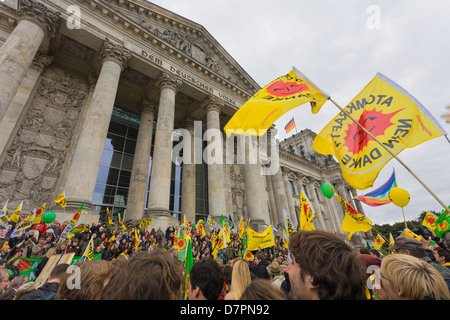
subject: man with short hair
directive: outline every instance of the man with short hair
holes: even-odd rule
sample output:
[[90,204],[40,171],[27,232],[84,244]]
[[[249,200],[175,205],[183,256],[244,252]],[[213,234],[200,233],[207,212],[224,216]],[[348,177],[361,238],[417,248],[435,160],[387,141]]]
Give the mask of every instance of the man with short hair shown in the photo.
[[293,232],[290,236],[289,247],[292,260],[290,264],[289,277],[291,287],[290,294],[290,298],[298,300],[366,300],[366,278],[365,269],[360,259],[356,250],[352,250],[344,241],[335,235],[322,230]]
[[223,270],[217,262],[211,258],[206,258],[208,259],[201,260],[195,263],[192,267],[190,274],[188,296],[188,300],[218,300],[222,290],[224,281]]
[[58,290],[60,280],[63,274],[68,270],[69,264],[59,264],[55,266],[50,274],[46,283],[34,291],[26,295],[18,300],[54,300]]
[[[431,259],[430,256],[433,256],[431,250],[425,248],[423,242],[410,237],[400,236],[395,239],[394,245],[389,247],[389,251],[396,251],[396,253],[403,254],[411,255],[420,259],[428,263],[434,267],[443,277],[449,284],[450,276],[450,270],[436,262]],[[427,253],[427,249],[431,253],[429,256]]]
[[255,255],[254,264],[253,268],[252,266],[251,268],[251,272],[255,274],[257,278],[270,279],[270,276],[267,269],[269,265],[265,259],[265,254],[262,252],[257,252]]

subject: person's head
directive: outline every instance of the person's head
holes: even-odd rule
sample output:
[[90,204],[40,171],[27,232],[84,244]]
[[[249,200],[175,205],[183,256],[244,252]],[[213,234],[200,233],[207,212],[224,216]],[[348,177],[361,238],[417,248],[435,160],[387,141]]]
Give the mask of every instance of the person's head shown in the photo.
[[377,257],[377,258],[381,258],[381,254],[380,254],[379,250],[378,250],[374,248],[373,248],[369,250],[371,255]]
[[[255,254],[255,258],[254,261],[256,265],[259,265],[260,262],[264,260],[265,260],[265,256],[263,252],[258,252]],[[257,248],[260,249],[260,247]]]
[[381,287],[389,300],[421,300],[425,299],[440,300],[444,299],[449,301],[450,297],[449,289],[444,279],[438,271],[431,265],[413,256],[405,254],[393,254],[385,257],[382,261],[380,273],[380,277]]
[[344,300],[348,299],[355,300],[362,300],[366,299],[366,277],[364,267],[358,256],[358,252],[352,249],[340,238],[328,232],[320,230],[315,230],[311,231],[302,231],[296,232],[290,235],[289,247],[291,253],[292,261],[289,271],[289,275],[291,287],[291,294],[293,299],[310,300]]
[[268,268],[268,272],[271,277],[272,278],[279,275],[283,275],[284,271],[283,270],[279,264],[278,262],[272,262],[270,266]]
[[69,266],[69,264],[63,263],[55,266],[51,272],[48,278],[48,282],[50,283],[54,282],[59,283],[61,279],[66,272]]
[[[58,288],[57,299],[60,300],[99,300],[103,289],[109,278],[113,269],[113,265],[111,261],[96,259],[94,260],[78,262],[73,266],[71,268],[70,272],[66,272],[61,278],[60,284]],[[78,272],[78,280],[75,279]]]
[[450,263],[450,251],[438,246],[433,249],[433,253],[437,262],[442,265],[447,264],[445,263]]
[[400,236],[395,239],[395,241],[394,245],[389,247],[390,252],[391,251],[395,251],[397,253],[411,255],[418,258],[422,258],[426,256],[427,255],[424,247],[422,242],[413,238],[404,236]]
[[6,268],[0,267],[0,293],[4,291],[6,288],[10,287],[10,283],[9,276],[10,276],[9,272]]
[[141,252],[132,257],[126,262],[121,262],[113,273],[109,282],[103,291],[101,298],[103,300],[179,300],[181,297],[181,289],[183,281],[183,268],[173,255],[163,251],[155,251],[151,253],[145,252]]
[[274,286],[270,280],[258,278],[250,282],[249,284],[241,295],[240,300],[286,300],[285,294],[278,288]]
[[239,300],[242,294],[251,281],[250,269],[247,263],[244,259],[239,259],[235,261],[233,266],[230,292],[232,293],[234,299]]
[[20,276],[18,276],[14,278],[11,282],[10,286],[16,290],[20,289],[18,288],[20,287],[28,282],[28,277],[24,275]]
[[196,262],[193,266],[190,272],[189,289],[189,300],[218,300],[222,289],[224,280],[223,269],[216,261],[210,258]]

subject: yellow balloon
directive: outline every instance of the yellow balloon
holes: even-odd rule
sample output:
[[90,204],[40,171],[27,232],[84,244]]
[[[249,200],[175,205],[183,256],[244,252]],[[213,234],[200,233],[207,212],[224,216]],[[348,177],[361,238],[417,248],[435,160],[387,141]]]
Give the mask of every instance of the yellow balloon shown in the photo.
[[389,193],[389,198],[392,203],[400,207],[404,207],[408,204],[410,200],[410,196],[408,192],[404,189],[397,187],[392,189],[391,189]]

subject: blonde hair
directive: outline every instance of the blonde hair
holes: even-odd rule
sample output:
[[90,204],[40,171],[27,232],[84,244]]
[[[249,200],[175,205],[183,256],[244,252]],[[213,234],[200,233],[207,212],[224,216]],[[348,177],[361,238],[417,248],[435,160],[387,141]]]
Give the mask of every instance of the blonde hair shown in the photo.
[[431,265],[413,256],[402,254],[394,254],[386,256],[382,261],[381,272],[384,277],[388,279],[394,289],[401,289],[408,300],[421,300],[425,298],[435,300],[450,300],[450,295],[449,290],[445,281],[441,274]]
[[232,275],[231,280],[231,286],[230,293],[234,300],[240,300],[241,296],[247,287],[251,282],[251,278],[250,271],[249,267],[246,261],[242,259],[237,259],[233,265]]

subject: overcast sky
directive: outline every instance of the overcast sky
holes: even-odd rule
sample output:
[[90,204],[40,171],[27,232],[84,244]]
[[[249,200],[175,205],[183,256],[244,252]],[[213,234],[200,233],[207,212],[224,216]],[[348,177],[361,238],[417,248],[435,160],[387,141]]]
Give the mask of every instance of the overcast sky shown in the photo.
[[[421,1],[414,0],[381,1],[347,0],[341,1],[311,0],[280,0],[276,1],[260,0],[226,0],[161,0],[152,2],[201,25],[220,43],[261,87],[289,71],[295,66],[325,91],[343,108],[380,72],[407,90],[427,108],[448,133],[450,128],[441,117],[450,101],[450,0]],[[402,151],[398,156],[441,201],[450,206],[450,143],[442,136],[413,148]],[[375,189],[388,179],[395,167],[398,185],[409,192],[412,201],[403,209],[407,219],[416,219],[422,211],[441,211],[444,207],[397,160],[392,159],[381,171],[374,185]],[[288,112],[276,122],[281,141],[287,137],[284,133],[284,126],[293,116],[299,130],[307,128],[319,133],[322,129],[339,111],[331,102],[327,102],[318,114],[312,115],[309,105],[304,105]],[[363,204],[364,212],[374,223],[381,224],[403,221],[402,209],[392,204],[373,208]],[[358,190],[358,194],[364,194],[374,189]],[[296,134],[294,129],[289,135]]]

